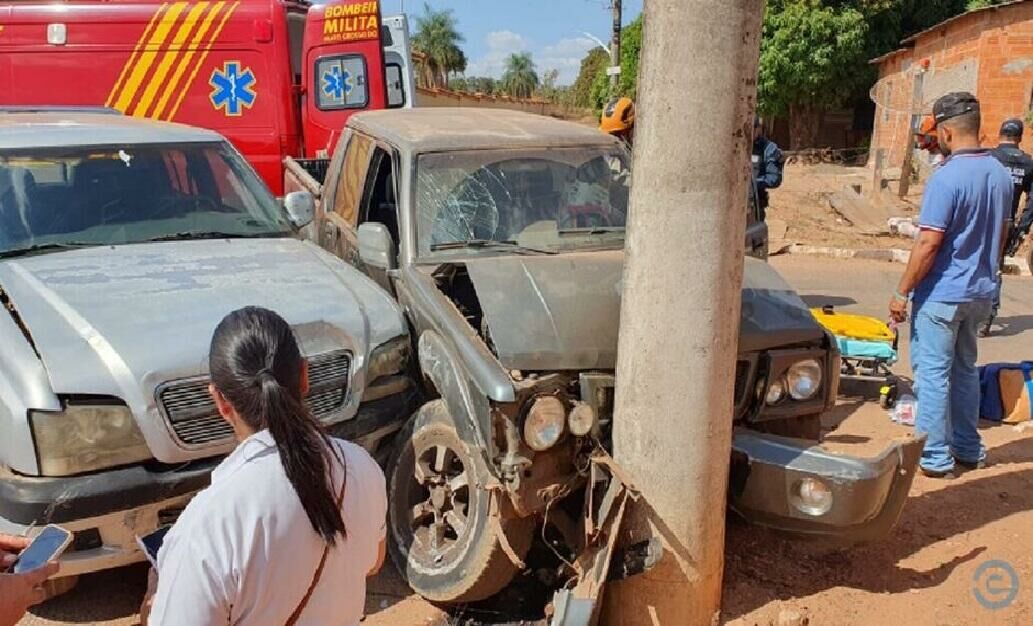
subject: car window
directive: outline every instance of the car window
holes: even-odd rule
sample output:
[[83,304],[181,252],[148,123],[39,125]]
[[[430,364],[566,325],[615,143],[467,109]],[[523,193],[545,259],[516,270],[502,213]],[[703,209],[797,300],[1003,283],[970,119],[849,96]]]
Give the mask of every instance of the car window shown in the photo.
[[358,54],[324,56],[315,61],[316,104],[320,110],[333,110],[355,108],[364,108],[368,102],[367,74],[365,57]]
[[374,144],[370,138],[354,132],[350,139],[345,153],[344,160],[337,184],[333,209],[334,213],[347,223],[355,225],[357,220],[359,202],[364,189],[370,158]]
[[190,143],[121,146],[79,147],[25,151],[0,151],[0,252],[48,244],[75,243],[118,244],[144,241],[180,233],[217,232],[243,236],[290,233],[289,223],[279,205],[239,154],[225,143]]
[[388,108],[400,108],[405,106],[406,102],[406,96],[404,86],[402,66],[396,63],[387,63],[385,66],[385,74],[387,85],[387,92]]
[[495,151],[491,150],[446,152],[421,155],[417,162],[416,202],[418,254],[422,256],[435,252],[434,247],[472,240],[512,241],[528,247],[558,249],[601,245],[622,245],[627,214],[630,173],[626,151],[616,146],[581,147]]

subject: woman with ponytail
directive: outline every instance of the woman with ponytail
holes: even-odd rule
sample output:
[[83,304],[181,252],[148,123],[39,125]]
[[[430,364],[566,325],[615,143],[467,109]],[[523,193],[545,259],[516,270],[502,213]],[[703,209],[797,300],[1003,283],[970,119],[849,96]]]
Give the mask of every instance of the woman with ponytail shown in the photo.
[[158,557],[157,588],[144,623],[163,626],[286,625],[357,625],[363,613],[366,577],[376,572],[383,561],[386,506],[385,478],[379,467],[361,447],[328,437],[302,402],[308,390],[307,366],[289,325],[274,312],[249,306],[227,315],[216,329],[210,349],[211,394],[220,414],[232,427],[239,445],[213,472],[211,485],[194,498],[167,536]]

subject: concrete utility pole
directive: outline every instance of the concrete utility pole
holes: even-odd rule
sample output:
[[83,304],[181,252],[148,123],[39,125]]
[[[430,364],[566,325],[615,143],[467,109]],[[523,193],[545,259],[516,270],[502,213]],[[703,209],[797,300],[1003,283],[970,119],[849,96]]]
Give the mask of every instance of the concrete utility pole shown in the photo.
[[619,85],[620,75],[619,71],[620,65],[620,52],[622,21],[622,7],[621,0],[612,0],[611,8],[613,17],[612,32],[612,39],[610,47],[610,68],[608,71],[610,78],[610,98],[615,97]]
[[633,506],[620,541],[624,546],[657,536],[664,543],[664,557],[651,571],[610,585],[605,595],[605,624],[632,626],[647,624],[687,626],[716,624],[721,599],[725,513],[733,407],[733,386],[739,326],[747,194],[763,0],[648,0],[645,4],[645,30],[640,68],[634,153],[635,164],[623,282],[614,427],[614,455],[644,497]]

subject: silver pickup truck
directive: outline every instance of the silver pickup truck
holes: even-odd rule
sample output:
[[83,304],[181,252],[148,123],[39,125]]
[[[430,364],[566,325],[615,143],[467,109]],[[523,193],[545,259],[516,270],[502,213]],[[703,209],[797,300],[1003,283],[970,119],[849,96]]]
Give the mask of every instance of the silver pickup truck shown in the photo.
[[203,130],[96,113],[0,112],[0,532],[19,533],[53,522],[74,531],[74,543],[63,559],[61,576],[71,576],[143,560],[134,539],[174,520],[193,493],[207,484],[210,471],[233,444],[230,429],[219,417],[207,393],[207,352],[214,327],[225,314],[244,305],[260,305],[277,311],[293,325],[308,358],[312,383],[308,406],[336,434],[373,443],[379,436],[397,429],[413,398],[412,384],[405,374],[409,348],[406,321],[393,300],[368,277],[296,234],[313,216],[310,202],[279,204],[240,155],[218,134]]
[[[544,536],[573,563],[591,543],[576,530],[595,526],[579,516],[596,495],[597,460],[611,451],[617,338],[631,167],[629,155],[618,140],[577,124],[505,110],[417,109],[360,113],[349,119],[321,184],[288,159],[288,189],[307,189],[320,195],[314,234],[322,246],[359,267],[393,293],[404,308],[414,336],[429,399],[407,425],[389,469],[389,549],[413,589],[436,602],[456,603],[482,599],[502,589],[517,575],[532,544]],[[727,375],[734,380],[734,435],[729,504],[750,520],[794,532],[857,541],[884,534],[897,521],[915,471],[921,440],[894,442],[873,459],[835,455],[818,446],[821,414],[836,402],[840,364],[837,349],[792,288],[766,262],[745,258],[738,360]],[[574,572],[562,562],[551,582],[568,580]],[[667,325],[693,323],[690,319],[657,321],[657,333]],[[749,251],[765,257],[763,242]]]

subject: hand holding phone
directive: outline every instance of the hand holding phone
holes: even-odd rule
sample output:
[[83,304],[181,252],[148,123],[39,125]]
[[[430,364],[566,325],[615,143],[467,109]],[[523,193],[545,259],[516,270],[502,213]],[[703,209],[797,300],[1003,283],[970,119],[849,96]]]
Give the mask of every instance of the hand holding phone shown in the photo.
[[72,541],[72,533],[65,529],[54,525],[48,525],[36,536],[26,548],[19,553],[16,560],[10,570],[11,573],[18,574],[35,570],[44,567],[48,563],[56,560],[65,551]]

